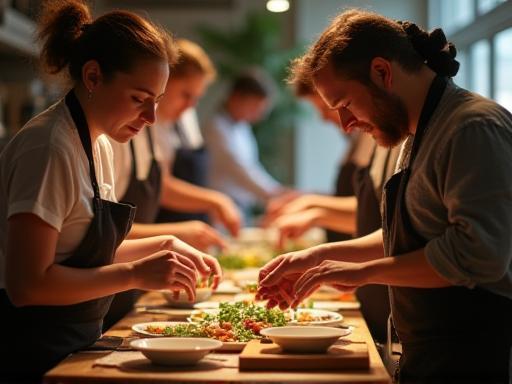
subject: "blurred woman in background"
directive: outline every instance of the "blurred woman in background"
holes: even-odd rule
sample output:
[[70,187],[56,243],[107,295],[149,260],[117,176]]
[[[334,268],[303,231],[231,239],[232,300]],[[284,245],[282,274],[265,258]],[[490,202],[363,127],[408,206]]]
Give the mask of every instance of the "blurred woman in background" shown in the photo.
[[[219,217],[230,231],[235,235],[238,230],[238,212],[228,197],[217,192],[193,185],[174,176],[172,171],[178,161],[181,174],[191,176],[206,172],[206,159],[203,152],[187,153],[175,149],[173,138],[181,128],[177,121],[183,112],[196,104],[208,85],[215,78],[215,70],[206,53],[196,44],[187,40],[180,39],[175,42],[179,50],[179,56],[176,62],[170,62],[170,76],[157,110],[157,121],[127,143],[123,143],[110,139],[114,155],[116,193],[120,201],[129,201],[137,206],[134,223],[127,238],[138,238],[171,234],[191,245],[202,250],[212,246],[223,247],[227,244],[218,232],[205,222],[194,220],[171,222],[179,219],[170,209],[176,208],[186,212],[211,212]],[[128,313],[141,293],[137,289],[116,294],[104,323],[104,330],[108,329]],[[155,223],[158,215],[159,220],[168,219],[170,221]],[[180,159],[184,156],[192,161],[186,162]]]

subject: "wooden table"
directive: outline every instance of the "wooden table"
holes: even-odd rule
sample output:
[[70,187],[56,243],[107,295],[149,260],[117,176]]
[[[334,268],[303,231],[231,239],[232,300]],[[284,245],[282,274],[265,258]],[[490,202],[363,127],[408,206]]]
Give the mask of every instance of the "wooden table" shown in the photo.
[[[107,355],[111,352],[80,352],[68,357],[45,375],[44,382],[49,384],[58,383],[120,383],[201,382],[260,382],[264,383],[277,382],[303,383],[307,382],[356,383],[391,383],[390,378],[377,351],[361,313],[357,310],[342,311],[345,319],[343,323],[355,326],[350,339],[354,341],[366,341],[369,347],[370,363],[370,370],[334,372],[286,372],[276,371],[254,372],[239,372],[237,367],[208,366],[180,368],[165,368],[153,366],[149,364],[144,365],[144,369],[135,369],[123,370],[116,368],[93,366],[96,359]],[[107,335],[127,337],[132,335],[131,326],[136,323],[151,321],[164,321],[170,319],[165,315],[133,311],[107,332]],[[144,305],[164,303],[160,293],[149,293],[142,297],[140,303]],[[214,295],[215,300],[230,300],[228,296]]]

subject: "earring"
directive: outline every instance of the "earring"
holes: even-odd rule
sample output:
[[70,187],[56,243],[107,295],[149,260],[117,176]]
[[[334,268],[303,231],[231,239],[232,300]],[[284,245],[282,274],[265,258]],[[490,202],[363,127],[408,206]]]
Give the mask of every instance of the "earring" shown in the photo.
[[92,90],[88,90],[88,100],[91,100],[92,98]]

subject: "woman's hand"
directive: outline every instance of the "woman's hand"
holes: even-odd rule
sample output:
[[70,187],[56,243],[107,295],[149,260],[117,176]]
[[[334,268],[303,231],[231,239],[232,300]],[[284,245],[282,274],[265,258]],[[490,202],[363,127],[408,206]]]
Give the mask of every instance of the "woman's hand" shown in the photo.
[[278,230],[279,235],[277,245],[279,249],[283,249],[287,239],[295,239],[301,236],[308,230],[316,225],[323,214],[323,210],[319,208],[312,208],[304,211],[284,215],[275,220],[273,224]]
[[194,247],[203,251],[212,246],[217,246],[224,249],[227,245],[225,241],[215,229],[209,225],[199,220],[192,220],[178,223],[172,223],[172,234],[186,243]]
[[188,258],[192,262],[196,269],[203,279],[207,279],[211,276],[213,277],[212,284],[212,289],[216,289],[222,277],[222,270],[217,260],[217,259],[198,250],[177,238],[172,236],[161,243],[161,249],[173,251]]
[[187,257],[167,250],[162,250],[154,254],[132,262],[132,267],[134,282],[135,286],[142,289],[167,289],[175,291],[184,290],[187,294],[190,301],[195,301],[195,289],[198,275],[196,267],[192,261]]
[[283,214],[283,211],[287,205],[288,205],[293,201],[301,196],[300,192],[293,190],[278,195],[269,199],[266,206],[265,213],[260,222],[261,227],[267,227],[279,217]]
[[237,237],[240,229],[241,223],[241,218],[239,210],[231,199],[223,194],[218,193],[213,201],[212,210],[211,208],[210,213],[214,220],[221,222],[225,227],[231,234],[232,236]]

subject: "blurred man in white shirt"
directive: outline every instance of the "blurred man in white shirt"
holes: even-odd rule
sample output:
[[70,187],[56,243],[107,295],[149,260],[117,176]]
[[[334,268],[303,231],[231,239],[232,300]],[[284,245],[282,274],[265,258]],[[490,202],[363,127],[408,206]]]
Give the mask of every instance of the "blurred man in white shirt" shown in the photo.
[[279,195],[288,191],[267,172],[259,160],[257,143],[252,130],[251,124],[261,120],[265,115],[270,106],[271,94],[271,89],[267,79],[259,72],[253,71],[244,73],[234,79],[228,96],[222,108],[211,120],[205,128],[204,134],[211,161],[210,184],[212,188],[223,192],[235,200],[241,209],[247,214],[256,205],[266,203],[269,198]]

